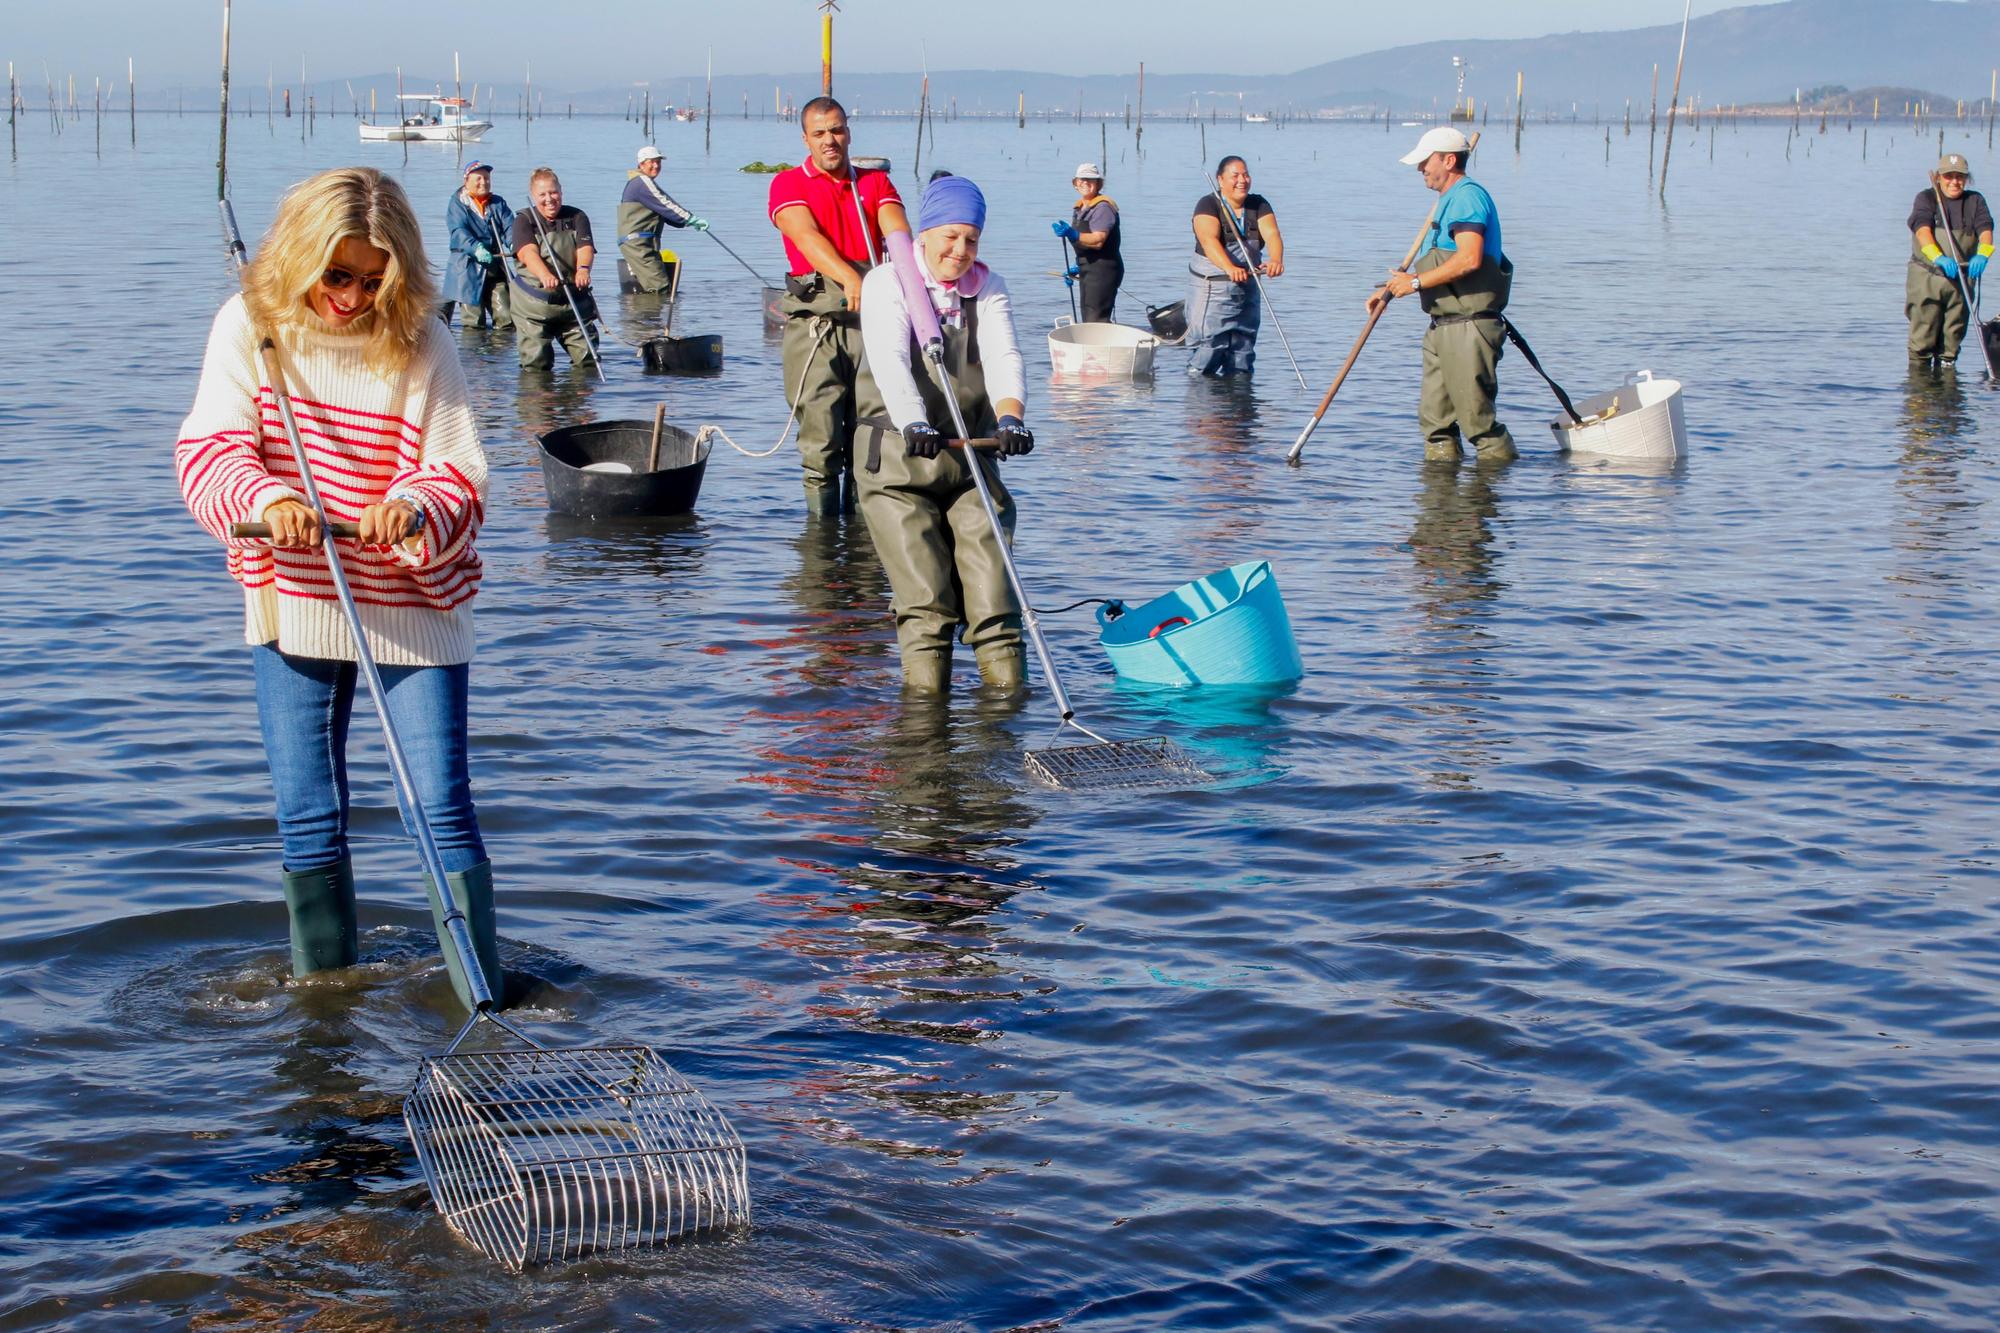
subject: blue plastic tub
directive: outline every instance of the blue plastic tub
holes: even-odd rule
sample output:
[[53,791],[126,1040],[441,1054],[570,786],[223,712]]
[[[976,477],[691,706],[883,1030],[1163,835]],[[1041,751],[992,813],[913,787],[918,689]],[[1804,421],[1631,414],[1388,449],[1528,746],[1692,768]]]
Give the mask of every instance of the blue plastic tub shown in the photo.
[[1274,574],[1267,560],[1240,564],[1184,585],[1141,606],[1114,616],[1110,607],[1099,607],[1100,640],[1120,677],[1136,682],[1180,687],[1218,685],[1275,685],[1296,681],[1302,674],[1302,660]]

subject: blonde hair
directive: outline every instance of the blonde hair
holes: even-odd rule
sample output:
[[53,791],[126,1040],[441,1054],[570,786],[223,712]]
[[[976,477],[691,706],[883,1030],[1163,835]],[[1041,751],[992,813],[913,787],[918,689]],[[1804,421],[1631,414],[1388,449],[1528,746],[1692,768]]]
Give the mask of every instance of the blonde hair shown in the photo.
[[538,182],[545,178],[556,184],[560,190],[560,180],[555,171],[547,166],[539,166],[532,171],[529,180],[529,190],[532,192]]
[[312,314],[308,299],[342,241],[352,237],[386,252],[390,257],[374,304],[353,326],[366,337],[364,360],[378,375],[401,371],[418,354],[441,297],[423,249],[420,228],[402,187],[374,168],[351,167],[328,170],[299,183],[287,192],[254,260],[242,277],[247,310],[258,327],[274,332],[306,326]]

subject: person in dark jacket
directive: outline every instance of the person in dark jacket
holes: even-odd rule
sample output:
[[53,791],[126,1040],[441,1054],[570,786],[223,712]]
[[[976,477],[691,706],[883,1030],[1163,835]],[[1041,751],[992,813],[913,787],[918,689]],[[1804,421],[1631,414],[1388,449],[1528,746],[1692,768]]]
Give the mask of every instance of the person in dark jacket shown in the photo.
[[1961,284],[1977,285],[1994,250],[1993,219],[1983,195],[1969,189],[1970,167],[1963,155],[1946,154],[1934,171],[1935,192],[1929,185],[1917,194],[1907,223],[1913,239],[1906,274],[1906,314],[1909,324],[1908,354],[1913,365],[1928,365],[1933,358],[1941,368],[1953,366],[1971,319]]
[[491,191],[491,165],[476,160],[465,169],[463,188],[451,198],[447,208],[450,258],[445,267],[440,317],[449,325],[455,305],[468,306],[468,316],[480,325],[503,329],[512,327],[511,304],[503,256],[514,216],[506,201]]
[[1078,196],[1069,222],[1056,222],[1053,229],[1075,248],[1081,322],[1113,322],[1115,302],[1124,274],[1121,251],[1121,229],[1117,204],[1102,193],[1103,174],[1096,164],[1087,162],[1079,165],[1072,182]]

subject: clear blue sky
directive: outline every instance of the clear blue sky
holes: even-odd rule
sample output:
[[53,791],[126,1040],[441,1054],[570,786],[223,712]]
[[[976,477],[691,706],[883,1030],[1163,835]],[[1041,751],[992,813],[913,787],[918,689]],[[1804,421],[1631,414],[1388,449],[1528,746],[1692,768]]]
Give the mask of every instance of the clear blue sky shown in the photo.
[[[1633,28],[1679,21],[1682,0],[1436,0],[1394,6],[1375,0],[895,0],[844,0],[836,22],[836,67],[859,71],[959,68],[1018,68],[1069,74],[1122,72],[1142,60],[1158,71],[1286,72],[1345,56],[1432,39],[1533,36],[1559,31]],[[552,89],[596,87],[699,72],[712,45],[717,73],[789,72],[818,67],[818,29],[815,0],[573,0],[534,6],[523,0],[233,0],[232,33],[237,77],[260,83],[268,70],[295,81],[303,52],[311,79],[364,75],[401,66],[448,74],[453,50],[460,52],[467,80],[518,79],[531,61],[537,83]],[[57,78],[123,77],[127,55],[136,57],[141,86],[212,83],[218,68],[221,0],[9,0],[0,30],[0,57],[39,83],[44,62]],[[1743,0],[1695,0],[1696,15],[1738,6]]]

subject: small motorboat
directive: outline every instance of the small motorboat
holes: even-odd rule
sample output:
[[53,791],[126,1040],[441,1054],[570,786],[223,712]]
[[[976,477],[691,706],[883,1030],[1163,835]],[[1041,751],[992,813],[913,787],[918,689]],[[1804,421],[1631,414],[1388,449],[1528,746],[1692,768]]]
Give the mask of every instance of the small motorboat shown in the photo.
[[616,420],[560,428],[537,438],[550,510],[586,520],[677,515],[692,511],[700,491],[710,451],[708,440],[678,428],[661,425],[656,465],[653,459],[653,422]]
[[[472,118],[468,113],[470,104],[466,99],[435,94],[401,94],[398,100],[404,104],[397,123],[380,125],[364,123],[357,128],[362,142],[398,141],[476,142],[493,126],[491,122]],[[432,108],[428,113],[418,109],[425,104]]]

